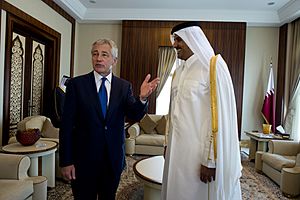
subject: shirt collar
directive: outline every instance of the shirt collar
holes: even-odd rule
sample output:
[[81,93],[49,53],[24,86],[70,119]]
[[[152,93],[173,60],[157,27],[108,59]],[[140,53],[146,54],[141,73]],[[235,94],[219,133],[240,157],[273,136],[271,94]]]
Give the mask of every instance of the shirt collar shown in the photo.
[[[102,76],[95,71],[92,72],[94,72],[94,76],[97,83],[98,82],[102,80],[100,79],[104,76]],[[110,74],[106,76],[108,82],[111,83],[112,77],[112,73],[110,73]]]
[[197,56],[194,54],[188,58],[185,63],[185,66],[188,67],[192,65],[197,59]]

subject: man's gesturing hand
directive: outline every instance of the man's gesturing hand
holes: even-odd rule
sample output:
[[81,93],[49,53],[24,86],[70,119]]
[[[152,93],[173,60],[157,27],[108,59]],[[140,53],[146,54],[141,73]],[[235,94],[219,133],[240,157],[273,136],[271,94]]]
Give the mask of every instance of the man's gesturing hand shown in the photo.
[[140,95],[139,95],[141,100],[146,100],[146,99],[157,87],[159,83],[160,79],[158,77],[154,79],[150,82],[149,81],[151,77],[151,76],[149,73],[145,78],[140,88]]

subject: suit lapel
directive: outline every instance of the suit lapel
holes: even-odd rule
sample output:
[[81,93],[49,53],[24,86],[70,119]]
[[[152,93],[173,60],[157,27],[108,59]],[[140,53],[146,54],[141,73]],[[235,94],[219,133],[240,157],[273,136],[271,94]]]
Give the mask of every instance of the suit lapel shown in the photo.
[[121,98],[117,95],[120,95],[120,91],[119,91],[121,87],[119,85],[120,82],[118,80],[115,76],[112,76],[111,86],[110,97],[109,104],[107,112],[107,116],[106,116],[108,120],[111,116],[113,111],[117,106],[118,98]]
[[96,83],[95,82],[95,78],[92,70],[91,74],[90,72],[88,78],[89,88],[88,86],[89,90],[89,94],[90,92],[92,99],[91,97],[91,101],[92,105],[94,105],[98,116],[99,116],[101,120],[105,120],[104,119],[102,115],[102,112],[100,103],[97,91]]

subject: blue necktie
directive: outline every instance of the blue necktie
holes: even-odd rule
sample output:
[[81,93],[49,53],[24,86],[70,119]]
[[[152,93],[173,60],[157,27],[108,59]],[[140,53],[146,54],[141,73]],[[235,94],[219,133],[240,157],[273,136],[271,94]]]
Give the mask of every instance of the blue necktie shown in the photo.
[[100,79],[102,79],[102,81],[98,94],[102,110],[103,116],[105,119],[107,107],[107,102],[108,96],[107,98],[107,93],[105,85],[105,81],[108,80],[104,77]]

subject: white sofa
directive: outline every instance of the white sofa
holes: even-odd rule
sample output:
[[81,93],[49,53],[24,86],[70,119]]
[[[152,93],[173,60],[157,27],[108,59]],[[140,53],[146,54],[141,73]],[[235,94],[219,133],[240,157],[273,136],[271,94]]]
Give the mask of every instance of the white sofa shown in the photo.
[[[133,149],[133,154],[154,155],[163,155],[164,151],[165,135],[168,131],[168,123],[167,116],[164,115],[146,114],[141,121],[130,126],[128,129],[129,138],[125,139],[128,141],[129,139],[131,145],[129,148]],[[128,145],[125,146],[128,148]]]
[[293,141],[279,140],[271,140],[268,145],[269,147],[269,152],[264,152],[260,151],[256,152],[255,167],[256,171],[264,173],[279,185],[281,190],[283,194],[289,197],[292,197],[300,195],[300,142]]
[[8,154],[0,153],[0,200],[22,200],[26,199],[26,200],[30,199],[35,200],[47,200],[47,178],[43,176],[28,177],[27,172],[30,166],[30,158],[24,155],[20,155]]

